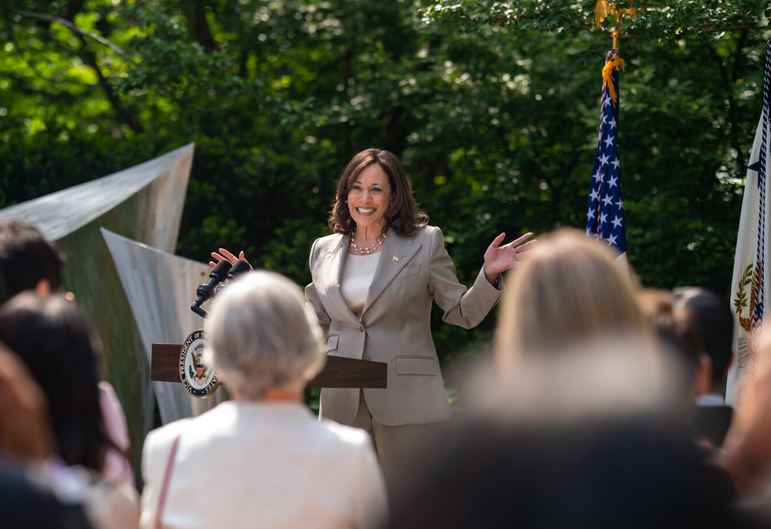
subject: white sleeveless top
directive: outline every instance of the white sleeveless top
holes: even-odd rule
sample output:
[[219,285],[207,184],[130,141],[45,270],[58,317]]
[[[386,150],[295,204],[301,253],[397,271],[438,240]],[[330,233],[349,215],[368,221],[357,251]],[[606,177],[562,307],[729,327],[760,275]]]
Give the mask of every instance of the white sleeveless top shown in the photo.
[[347,255],[342,277],[341,286],[341,292],[344,299],[350,308],[357,316],[361,315],[362,310],[366,301],[370,285],[373,278],[381,252],[376,254],[364,255]]

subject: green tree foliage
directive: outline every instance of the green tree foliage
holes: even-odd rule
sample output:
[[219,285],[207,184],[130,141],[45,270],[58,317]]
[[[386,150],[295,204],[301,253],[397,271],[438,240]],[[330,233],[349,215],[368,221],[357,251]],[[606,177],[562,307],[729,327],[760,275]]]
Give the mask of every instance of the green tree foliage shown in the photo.
[[[353,153],[368,146],[388,147],[405,160],[418,200],[444,230],[461,278],[470,283],[478,270],[485,247],[497,232],[548,231],[558,226],[582,227],[599,115],[600,72],[614,19],[593,30],[594,0],[471,1],[365,0],[0,0],[5,19],[0,30],[0,203],[6,205],[109,173],[193,140],[197,146],[178,252],[201,261],[217,246],[246,250],[254,264],[284,272],[300,283],[308,281],[307,252],[313,238],[323,234],[336,178]],[[646,3],[636,20],[622,21],[621,49],[627,65],[622,78],[620,138],[630,260],[646,285],[662,287],[697,283],[728,293],[746,160],[760,109],[761,67],[769,32],[766,0],[669,0]],[[488,337],[494,321],[490,317],[477,334],[437,325],[438,348],[445,356]]]

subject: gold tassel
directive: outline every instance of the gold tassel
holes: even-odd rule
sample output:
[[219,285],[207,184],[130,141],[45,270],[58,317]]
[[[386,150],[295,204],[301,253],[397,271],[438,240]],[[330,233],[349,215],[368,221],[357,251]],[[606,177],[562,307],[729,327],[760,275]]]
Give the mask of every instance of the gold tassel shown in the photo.
[[617,55],[606,63],[602,70],[603,86],[603,90],[607,86],[614,105],[617,105],[618,97],[612,79],[612,72],[619,69],[624,70],[624,60]]

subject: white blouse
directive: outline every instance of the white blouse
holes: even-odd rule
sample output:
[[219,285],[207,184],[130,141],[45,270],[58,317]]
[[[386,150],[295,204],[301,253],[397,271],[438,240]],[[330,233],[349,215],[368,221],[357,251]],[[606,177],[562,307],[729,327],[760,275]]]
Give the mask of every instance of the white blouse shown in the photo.
[[366,301],[370,285],[374,275],[381,252],[376,254],[364,255],[356,255],[348,254],[344,268],[341,284],[341,292],[344,299],[354,314],[360,315]]

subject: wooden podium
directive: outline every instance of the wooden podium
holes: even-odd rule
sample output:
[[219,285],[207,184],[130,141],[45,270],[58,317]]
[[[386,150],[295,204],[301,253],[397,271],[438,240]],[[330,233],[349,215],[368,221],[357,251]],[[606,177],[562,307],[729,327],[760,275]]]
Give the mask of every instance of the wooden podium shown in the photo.
[[[328,356],[325,366],[321,372],[308,383],[308,387],[335,388],[387,388],[387,363],[332,356]],[[171,344],[153,343],[151,350],[151,380],[155,381],[180,383],[179,362],[181,344]]]

